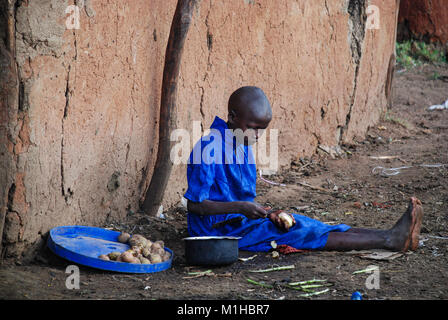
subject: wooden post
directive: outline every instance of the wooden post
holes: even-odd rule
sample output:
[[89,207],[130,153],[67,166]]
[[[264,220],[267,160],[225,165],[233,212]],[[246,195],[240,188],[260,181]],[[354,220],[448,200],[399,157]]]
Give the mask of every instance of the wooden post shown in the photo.
[[159,139],[157,157],[152,177],[141,208],[146,214],[155,215],[161,205],[172,167],[172,162],[170,158],[170,153],[172,145],[170,138],[171,133],[175,126],[177,118],[176,113],[176,103],[178,78],[184,43],[188,32],[194,10],[200,0],[178,0],[177,5],[171,26],[165,57],[165,61],[162,86],[160,112],[159,131]]
[[19,83],[17,66],[16,62],[15,25],[15,10],[16,0],[0,0],[0,27],[4,28],[5,38],[0,40],[0,61],[2,65],[0,71],[0,120],[4,123],[0,123],[0,142],[2,145],[0,148],[1,153],[0,158],[2,162],[2,169],[6,171],[0,173],[1,182],[0,186],[3,190],[0,190],[0,262],[5,252],[3,242],[3,237],[5,221],[8,210],[10,191],[14,189],[14,177],[16,173],[16,165],[13,163],[14,159],[14,155],[7,151],[7,144],[14,138],[9,134],[14,130],[10,129],[17,117],[17,111],[19,107]]
[[389,62],[386,81],[385,86],[385,93],[387,101],[387,109],[391,109],[393,106],[393,98],[394,96],[393,83],[395,71],[396,59],[396,46],[397,38],[398,20],[400,5],[400,0],[396,0],[396,10],[395,29],[393,41],[395,42],[393,44],[394,48],[394,52],[391,56]]

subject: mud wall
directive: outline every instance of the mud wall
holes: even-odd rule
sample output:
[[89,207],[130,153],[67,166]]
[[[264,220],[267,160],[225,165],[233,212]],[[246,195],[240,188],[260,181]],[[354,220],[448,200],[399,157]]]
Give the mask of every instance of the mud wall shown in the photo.
[[414,38],[416,39],[448,45],[448,2],[445,0],[401,0],[399,16],[399,29],[398,39],[402,40]]
[[[3,228],[2,257],[28,256],[42,241],[51,227],[72,224],[99,225],[124,218],[131,211],[135,212],[150,180],[157,149],[158,110],[165,49],[176,0],[148,1],[88,0],[75,2],[66,0],[0,0],[5,14],[1,15],[2,32],[0,41],[2,70],[1,78],[0,157],[0,234]],[[287,1],[245,0],[219,1],[203,0],[195,13],[184,51],[178,97],[178,127],[192,130],[192,121],[201,121],[203,127],[208,128],[215,115],[226,118],[227,98],[237,88],[244,85],[256,85],[264,89],[271,101],[275,118],[270,127],[279,130],[279,163],[283,168],[296,158],[313,154],[319,145],[334,146],[362,139],[367,128],[376,123],[387,104],[387,74],[394,49],[397,13],[397,2],[388,0]],[[178,202],[186,187],[185,165],[174,167],[164,201],[165,208]],[[372,4],[379,9],[372,29],[371,8]],[[73,17],[79,9],[79,28],[75,28]]]

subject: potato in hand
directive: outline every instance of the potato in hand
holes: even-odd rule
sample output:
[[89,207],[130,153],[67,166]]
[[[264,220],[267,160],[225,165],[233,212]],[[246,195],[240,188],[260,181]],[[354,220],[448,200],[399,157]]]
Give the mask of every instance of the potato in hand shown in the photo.
[[295,225],[296,222],[292,214],[285,212],[281,210],[276,210],[278,211],[271,212],[268,216],[269,219],[278,227],[283,230],[287,232],[291,227]]

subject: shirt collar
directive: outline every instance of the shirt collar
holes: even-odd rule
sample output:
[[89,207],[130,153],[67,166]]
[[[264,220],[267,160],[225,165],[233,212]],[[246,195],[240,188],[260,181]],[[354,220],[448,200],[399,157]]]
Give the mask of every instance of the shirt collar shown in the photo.
[[220,131],[225,131],[223,130],[228,129],[228,126],[226,122],[222,119],[217,116],[215,116],[215,118],[211,126],[212,129],[216,129]]
[[225,121],[217,116],[215,116],[215,118],[210,128],[214,129],[219,131],[224,142],[233,144],[234,142],[234,138],[233,131],[229,129],[228,125],[227,125],[226,121]]
[[236,154],[236,157],[239,159],[240,163],[244,162],[245,155],[249,152],[250,147],[242,144],[238,145],[236,143],[236,138],[233,133],[233,130],[229,129],[226,121],[215,115],[215,118],[210,128],[217,130],[221,133],[221,137],[224,137],[223,141],[225,146],[227,143],[233,150]]

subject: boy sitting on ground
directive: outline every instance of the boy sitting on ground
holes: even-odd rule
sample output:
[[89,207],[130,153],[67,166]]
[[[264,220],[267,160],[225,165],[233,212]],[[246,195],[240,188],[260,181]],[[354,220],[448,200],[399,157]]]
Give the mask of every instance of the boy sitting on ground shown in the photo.
[[[270,251],[273,239],[279,245],[283,244],[297,249],[320,250],[336,250],[341,251],[350,250],[385,249],[399,251],[415,250],[418,245],[423,213],[421,202],[415,198],[411,198],[407,210],[391,229],[386,230],[353,228],[345,224],[329,225],[302,215],[288,213],[292,220],[292,226],[287,225],[281,217],[282,211],[272,212],[255,202],[257,170],[253,159],[252,146],[258,139],[260,131],[267,128],[272,118],[271,106],[265,94],[260,88],[248,86],[238,89],[230,96],[228,104],[228,117],[227,122],[215,116],[210,135],[202,138],[195,146],[190,156],[187,170],[188,188],[184,196],[188,201],[188,230],[191,236],[231,236],[240,237],[239,249],[251,251]],[[219,227],[213,227],[217,223],[236,218],[240,222],[224,224]],[[244,133],[243,139],[238,138],[235,132]]]

